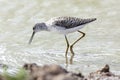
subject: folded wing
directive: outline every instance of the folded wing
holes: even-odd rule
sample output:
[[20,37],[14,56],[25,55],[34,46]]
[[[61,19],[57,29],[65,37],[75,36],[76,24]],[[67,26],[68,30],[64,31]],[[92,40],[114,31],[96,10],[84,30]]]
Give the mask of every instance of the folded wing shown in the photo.
[[96,18],[84,19],[73,17],[58,17],[54,19],[53,25],[64,27],[67,29],[75,27],[86,24],[92,22],[96,20]]

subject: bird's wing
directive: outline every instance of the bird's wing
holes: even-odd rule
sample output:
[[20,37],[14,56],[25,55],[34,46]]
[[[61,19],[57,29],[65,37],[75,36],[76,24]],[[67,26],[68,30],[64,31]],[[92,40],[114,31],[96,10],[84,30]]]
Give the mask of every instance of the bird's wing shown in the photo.
[[96,18],[84,19],[82,19],[74,17],[57,17],[56,19],[55,17],[52,24],[58,26],[65,27],[67,29],[75,27],[89,23],[96,20]]

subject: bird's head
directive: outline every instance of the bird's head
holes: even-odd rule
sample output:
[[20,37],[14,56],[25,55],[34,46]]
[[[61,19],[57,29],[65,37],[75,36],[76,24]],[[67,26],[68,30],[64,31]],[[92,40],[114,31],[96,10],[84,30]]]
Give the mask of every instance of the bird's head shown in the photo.
[[33,32],[37,32],[46,30],[46,28],[47,28],[45,23],[36,23],[34,27],[33,28]]
[[47,27],[45,23],[36,23],[34,27],[33,28],[33,32],[31,37],[29,41],[29,45],[31,43],[34,36],[36,32],[38,32],[42,31],[47,30]]

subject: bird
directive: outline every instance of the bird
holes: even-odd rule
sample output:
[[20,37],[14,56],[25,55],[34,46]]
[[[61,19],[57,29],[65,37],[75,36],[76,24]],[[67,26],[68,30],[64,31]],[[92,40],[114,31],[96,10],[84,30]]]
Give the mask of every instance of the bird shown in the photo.
[[[63,34],[65,38],[67,46],[65,53],[66,63],[67,65],[68,63],[68,51],[70,48],[71,56],[69,62],[70,60],[70,64],[74,63],[73,62],[73,58],[75,54],[73,50],[73,46],[84,37],[85,37],[86,34],[83,32],[79,30],[81,29],[87,24],[92,22],[96,20],[96,18],[89,18],[85,19],[77,17],[63,16],[59,16],[61,17],[56,17],[52,18],[49,20],[45,22],[36,23],[33,27],[33,32],[31,37],[29,41],[29,43],[30,45],[36,32],[44,31],[55,32],[61,34]],[[81,34],[83,35],[81,36],[75,41],[70,45],[70,44],[67,38],[67,34],[71,33],[76,32],[76,31]]]

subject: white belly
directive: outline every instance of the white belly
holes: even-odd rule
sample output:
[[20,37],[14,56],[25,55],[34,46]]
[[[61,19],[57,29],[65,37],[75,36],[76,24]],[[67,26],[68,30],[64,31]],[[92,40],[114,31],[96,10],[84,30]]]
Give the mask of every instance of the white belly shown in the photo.
[[57,32],[61,34],[66,34],[71,33],[77,31],[85,26],[86,25],[82,25],[74,28],[66,29],[57,29]]

